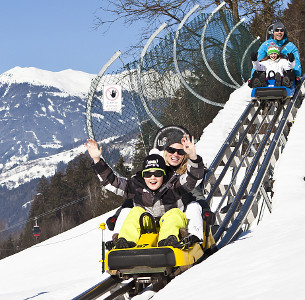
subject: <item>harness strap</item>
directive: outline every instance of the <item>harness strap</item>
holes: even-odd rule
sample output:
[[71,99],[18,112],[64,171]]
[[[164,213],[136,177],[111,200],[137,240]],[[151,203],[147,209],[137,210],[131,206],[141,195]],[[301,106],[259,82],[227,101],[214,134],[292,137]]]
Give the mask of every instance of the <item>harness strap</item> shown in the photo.
[[281,52],[285,46],[289,43],[288,39],[288,37],[286,41],[279,49],[280,54]]
[[174,174],[168,181],[165,185],[160,188],[160,189],[154,196],[155,200],[157,197],[157,199],[161,198],[163,194],[169,190],[175,183],[176,182],[178,181],[179,177],[179,175],[178,174]]

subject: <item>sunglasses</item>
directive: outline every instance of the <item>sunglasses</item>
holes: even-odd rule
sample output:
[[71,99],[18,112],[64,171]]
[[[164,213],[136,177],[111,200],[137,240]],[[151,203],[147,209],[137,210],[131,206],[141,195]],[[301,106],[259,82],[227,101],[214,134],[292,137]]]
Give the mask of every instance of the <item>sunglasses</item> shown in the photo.
[[284,29],[280,29],[278,28],[273,31],[277,32],[284,32]]
[[156,177],[161,177],[165,175],[166,174],[162,171],[160,170],[157,170],[153,171],[143,171],[142,175],[144,179],[145,178],[149,178],[153,176],[154,175]]
[[176,151],[178,155],[184,155],[186,154],[184,150],[182,149],[178,149],[170,147],[167,147],[166,150],[168,153],[173,154],[174,154]]

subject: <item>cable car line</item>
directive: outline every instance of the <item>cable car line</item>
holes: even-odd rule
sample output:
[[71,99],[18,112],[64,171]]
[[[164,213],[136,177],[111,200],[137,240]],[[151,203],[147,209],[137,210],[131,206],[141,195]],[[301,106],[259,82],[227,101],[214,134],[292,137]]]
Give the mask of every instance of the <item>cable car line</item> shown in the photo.
[[89,197],[90,196],[85,196],[81,198],[68,203],[61,206],[53,209],[49,211],[43,213],[37,216],[30,218],[26,220],[21,221],[5,229],[1,230],[0,229],[0,233],[4,232],[21,225],[24,224],[29,223],[27,222],[33,221],[40,218],[57,211],[64,208],[82,201]]

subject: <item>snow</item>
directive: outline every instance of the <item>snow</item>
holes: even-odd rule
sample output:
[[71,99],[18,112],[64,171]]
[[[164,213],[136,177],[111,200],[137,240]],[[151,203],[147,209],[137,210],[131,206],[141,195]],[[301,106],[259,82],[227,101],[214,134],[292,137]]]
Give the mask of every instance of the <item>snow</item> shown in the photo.
[[[22,183],[32,180],[36,178],[40,178],[43,176],[48,177],[53,176],[56,170],[59,163],[62,162],[66,164],[72,160],[77,156],[82,153],[84,153],[86,149],[84,145],[80,145],[72,149],[61,152],[50,156],[29,161],[28,162],[24,156],[24,164],[18,166],[12,169],[8,170],[2,170],[2,173],[0,175],[0,186],[6,186],[9,190],[18,187]],[[53,143],[45,146],[56,148],[57,141],[53,135]],[[11,159],[11,165],[13,165],[21,158],[13,156]]]
[[[294,124],[291,129],[288,142],[276,165],[272,214],[266,214],[259,225],[236,241],[221,249],[202,263],[192,268],[176,278],[155,295],[153,299],[212,299],[216,300],[231,299],[263,300],[276,299],[304,299],[305,261],[304,257],[305,239],[304,213],[305,209],[305,159],[303,152],[305,145],[305,104],[299,110]],[[70,230],[0,261],[0,299],[71,299],[108,276],[101,271],[101,243],[102,231],[99,227],[113,212],[109,212]],[[237,119],[249,101],[250,89],[244,86],[232,94],[228,103],[206,130],[197,145],[198,153],[207,154],[206,160],[211,162]],[[105,240],[110,240],[112,232],[105,230]]]
[[6,83],[10,84],[15,83],[22,83],[27,82],[33,85],[38,85],[51,86],[59,89],[59,90],[68,94],[81,97],[88,94],[89,88],[91,84],[91,80],[97,75],[85,73],[81,71],[77,71],[69,69],[57,72],[53,72],[45,70],[38,69],[33,67],[24,68],[16,67],[5,72],[0,75],[0,81],[2,84]]

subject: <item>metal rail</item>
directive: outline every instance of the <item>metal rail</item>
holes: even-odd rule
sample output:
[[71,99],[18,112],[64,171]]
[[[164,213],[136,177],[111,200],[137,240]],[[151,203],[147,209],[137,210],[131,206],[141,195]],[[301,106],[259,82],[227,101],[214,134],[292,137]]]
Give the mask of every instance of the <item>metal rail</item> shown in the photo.
[[[281,138],[283,134],[288,119],[291,115],[299,96],[301,92],[301,87],[304,81],[304,76],[301,82],[296,91],[292,100],[290,101],[279,122],[276,130],[265,154],[263,161],[260,166],[259,170],[248,195],[239,213],[232,224],[226,235],[222,239],[218,246],[219,249],[223,247],[230,242],[243,225],[244,221],[248,214],[259,193],[264,179],[269,169],[270,165],[274,164],[273,159],[276,148],[280,146]],[[250,170],[249,168],[249,173],[253,172],[256,167],[255,162]]]
[[254,107],[255,102],[250,102],[252,103],[249,103],[245,110],[237,121],[235,125],[216,156],[211,164],[209,168],[209,170],[205,178],[205,183],[209,183],[214,175],[215,170],[216,170],[222,161],[223,157],[224,157],[226,152],[230,145],[234,140],[239,131],[247,119],[251,111]]
[[216,242],[218,241],[225,230],[237,209],[238,206],[241,202],[242,198],[246,193],[251,179],[257,167],[266,145],[270,137],[272,131],[283,109],[283,105],[280,105],[275,114],[271,122],[268,126],[265,135],[264,133],[263,141],[260,143],[257,151],[249,166],[245,176],[235,196],[233,201],[230,206],[229,210],[227,212],[223,221],[220,225],[219,228],[214,237]]
[[90,300],[95,299],[104,294],[108,292],[114,288],[120,283],[124,280],[120,278],[115,276],[109,276],[109,277],[97,284],[93,286],[84,292],[77,296],[72,299],[73,300]]
[[272,176],[275,164],[285,145],[288,133],[288,120],[293,120],[297,112],[296,104],[297,100],[300,95],[300,89],[304,82],[304,77],[296,89],[294,97],[290,100],[261,102],[254,101],[249,104],[237,122],[210,166],[209,171],[205,179],[204,185],[207,194],[207,201],[215,212],[217,220],[217,225],[214,231],[214,237],[216,242],[218,242],[217,249],[221,248],[236,238],[242,232],[249,229],[252,223],[256,218],[258,223],[261,219],[266,206],[271,213],[272,206],[271,195]]

